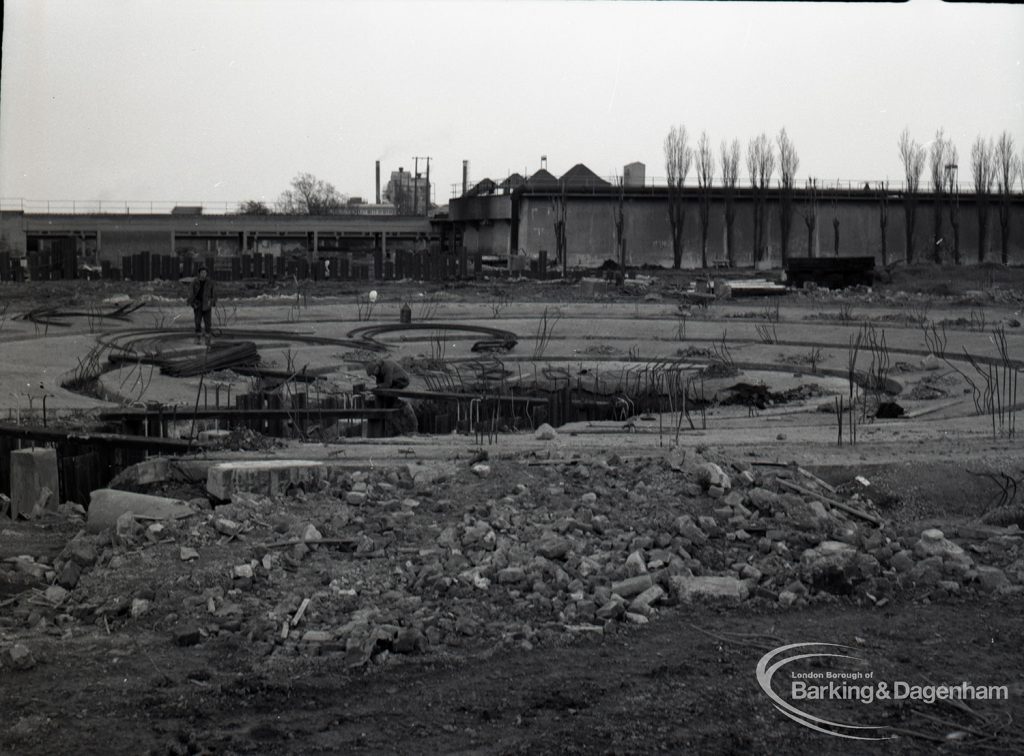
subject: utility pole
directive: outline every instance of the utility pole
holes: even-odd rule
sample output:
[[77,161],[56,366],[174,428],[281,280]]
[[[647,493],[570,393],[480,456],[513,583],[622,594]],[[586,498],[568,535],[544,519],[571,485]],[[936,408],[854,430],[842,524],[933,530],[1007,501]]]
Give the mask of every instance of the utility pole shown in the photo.
[[427,162],[426,175],[426,184],[425,188],[426,194],[424,206],[425,206],[424,216],[429,209],[430,197],[430,189],[429,174],[431,157],[427,156],[414,156],[416,174],[414,176],[414,191],[416,194],[414,198],[414,213],[418,215],[418,180],[420,175],[418,171],[418,162],[421,158]]
[[419,157],[414,157],[413,187],[414,192],[413,213],[414,215],[418,214],[418,177],[419,179],[418,163]]

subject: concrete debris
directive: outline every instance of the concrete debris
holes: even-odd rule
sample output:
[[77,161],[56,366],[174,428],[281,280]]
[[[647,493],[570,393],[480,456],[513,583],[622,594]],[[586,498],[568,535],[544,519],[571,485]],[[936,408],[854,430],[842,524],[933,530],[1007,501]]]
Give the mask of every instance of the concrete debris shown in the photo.
[[297,460],[256,460],[250,461],[229,462],[212,465],[207,471],[207,492],[217,500],[228,501],[237,493],[256,493],[269,496],[283,496],[291,491],[300,490],[307,492],[315,491],[328,476],[329,471],[326,465],[320,461]]
[[[317,489],[273,495],[233,490],[230,503],[202,512],[171,499],[171,512],[188,511],[185,519],[159,519],[160,529],[138,508],[139,494],[112,491],[122,508],[105,529],[73,535],[53,562],[24,557],[0,561],[0,572],[21,578],[26,590],[8,610],[15,624],[31,629],[44,619],[116,625],[158,617],[175,644],[189,647],[209,637],[238,634],[262,654],[340,654],[345,665],[357,666],[441,647],[499,643],[526,649],[574,636],[613,633],[618,622],[642,626],[675,602],[749,602],[759,607],[798,608],[841,599],[877,608],[896,597],[1024,593],[1024,536],[1018,527],[976,526],[902,533],[878,517],[861,486],[852,497],[789,468],[762,468],[690,452],[684,457],[607,462],[583,456],[536,466],[503,458],[500,465],[422,466],[335,471]],[[877,518],[881,525],[835,506],[836,501]],[[165,579],[176,572],[185,582]]]
[[548,441],[549,440],[553,440],[558,437],[558,432],[553,427],[547,423],[542,423],[537,429],[534,435],[536,439]]
[[174,520],[186,518],[194,514],[194,510],[183,501],[167,498],[111,489],[98,489],[91,493],[86,526],[88,532],[97,533],[115,527],[120,517],[126,513],[131,513],[136,519],[153,520]]
[[696,599],[721,599],[738,602],[747,598],[750,591],[744,582],[730,576],[703,576],[699,577],[673,576],[670,580],[671,587],[679,601],[690,602]]
[[36,660],[28,647],[20,643],[16,643],[4,650],[3,656],[0,658],[5,666],[9,666],[15,670],[24,671],[31,669],[35,666]]

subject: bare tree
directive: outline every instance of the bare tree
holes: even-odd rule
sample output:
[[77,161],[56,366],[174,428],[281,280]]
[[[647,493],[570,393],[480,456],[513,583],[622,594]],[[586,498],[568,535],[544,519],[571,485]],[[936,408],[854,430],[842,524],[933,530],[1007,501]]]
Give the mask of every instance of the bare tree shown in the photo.
[[561,265],[563,279],[567,277],[567,247],[566,224],[567,208],[565,183],[561,181],[561,189],[559,195],[551,199],[557,259]]
[[291,180],[291,189],[283,191],[277,203],[278,211],[289,214],[314,215],[328,215],[337,213],[343,206],[345,199],[334,186],[327,182],[321,180],[309,173],[301,173]]
[[905,185],[903,194],[906,240],[906,262],[913,263],[914,253],[916,225],[917,197],[925,161],[925,151],[923,147],[910,137],[909,130],[905,128],[901,134],[898,141],[899,157],[904,169]]
[[933,253],[936,264],[941,262],[942,226],[943,197],[948,161],[948,144],[942,128],[937,131],[929,151],[929,164],[931,184],[933,196]]
[[617,182],[618,186],[618,201],[614,221],[616,236],[616,249],[619,266],[620,275],[625,275],[626,267],[626,247],[624,213],[624,181],[620,177]]
[[991,192],[995,177],[994,143],[991,139],[986,140],[979,135],[972,146],[971,153],[971,165],[974,184],[975,196],[978,218],[978,262],[984,262],[988,239],[989,196]]
[[879,221],[881,236],[881,245],[882,263],[883,267],[888,265],[887,229],[888,223],[888,197],[889,189],[888,182],[878,183],[878,189],[877,193],[879,202]]
[[818,210],[818,191],[816,178],[809,178],[806,183],[804,208],[802,214],[807,230],[807,239],[808,257],[816,257],[814,241]]
[[953,232],[953,258],[956,265],[961,264],[960,233],[958,169],[958,150],[951,140],[947,148],[947,165],[951,166],[946,176],[947,186],[946,194],[949,206],[950,225]]
[[255,200],[246,200],[239,205],[238,214],[245,215],[270,215],[272,211],[263,201]]
[[795,146],[789,138],[785,128],[782,128],[777,138],[779,154],[780,186],[780,193],[779,214],[781,241],[781,262],[783,266],[787,263],[788,247],[793,215],[793,190],[795,174],[799,166],[799,158]]
[[775,167],[775,157],[773,147],[766,134],[762,133],[748,142],[747,165],[754,196],[753,219],[753,258],[755,263],[762,260],[766,252],[765,237],[765,210],[767,190]]
[[735,199],[741,151],[738,139],[734,139],[729,146],[723,139],[720,149],[720,154],[723,177],[724,199],[724,209],[726,232],[726,249],[727,261],[730,266],[735,264],[733,232],[736,212]]
[[696,154],[696,171],[700,193],[701,254],[701,263],[703,268],[707,268],[707,244],[710,220],[711,190],[715,172],[714,156],[710,141],[706,131],[703,131],[698,142]]
[[1008,131],[1004,131],[996,141],[994,156],[997,190],[999,195],[998,212],[1001,234],[1001,262],[1005,265],[1009,263],[1009,255],[1008,251],[1009,241],[1010,203],[1017,176],[1021,171],[1022,167],[1016,154],[1013,136]]
[[683,255],[683,236],[685,221],[684,186],[693,158],[693,152],[688,143],[688,134],[685,126],[681,125],[672,127],[664,142],[664,148],[668,186],[668,209],[672,240],[673,256],[673,268],[680,268]]
[[[834,256],[839,258],[840,252],[840,220],[838,210],[838,191],[832,194],[831,204],[833,217],[832,222],[834,234]],[[837,188],[839,183],[837,179]]]

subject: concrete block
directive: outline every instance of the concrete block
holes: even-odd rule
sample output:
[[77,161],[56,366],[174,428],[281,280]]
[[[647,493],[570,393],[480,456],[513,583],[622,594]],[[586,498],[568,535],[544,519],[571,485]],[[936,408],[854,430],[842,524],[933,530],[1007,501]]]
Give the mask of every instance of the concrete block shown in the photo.
[[304,460],[255,460],[219,463],[210,467],[207,474],[207,492],[219,500],[230,500],[233,494],[241,492],[257,493],[270,496],[285,494],[291,487],[299,487],[307,491],[317,488],[322,480],[327,479],[329,470],[323,462]]
[[696,598],[721,599],[736,601],[741,601],[747,598],[749,590],[746,584],[734,578],[725,576],[703,576],[697,577],[673,576],[670,580],[673,589],[680,600],[690,602]]
[[88,512],[86,531],[94,533],[116,527],[119,519],[126,513],[132,514],[136,519],[145,520],[177,519],[194,514],[195,510],[183,501],[111,489],[99,489],[92,492]]
[[43,508],[55,511],[59,503],[59,482],[56,450],[51,448],[28,448],[11,452],[11,516],[16,519],[18,515],[30,516],[36,506],[41,503]]

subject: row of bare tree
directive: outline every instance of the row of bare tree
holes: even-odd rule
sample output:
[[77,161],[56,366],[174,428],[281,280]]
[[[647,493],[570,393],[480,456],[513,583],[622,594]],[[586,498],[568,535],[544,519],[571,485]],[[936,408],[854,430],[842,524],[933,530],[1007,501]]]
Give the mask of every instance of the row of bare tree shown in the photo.
[[[899,157],[904,170],[906,189],[903,195],[907,262],[914,262],[918,196],[927,160],[933,200],[933,260],[941,262],[942,250],[946,245],[942,230],[943,205],[945,201],[953,237],[952,258],[957,265],[961,262],[958,171],[958,149],[940,127],[927,149],[912,138],[905,128],[898,140]],[[978,239],[977,250],[978,262],[983,262],[988,243],[990,207],[995,197],[1001,234],[1001,263],[1008,264],[1010,231],[1010,204],[1016,182],[1020,181],[1024,193],[1024,154],[1018,156],[1013,137],[1007,130],[995,138],[977,137],[971,147],[970,162],[976,206]]]
[[[902,194],[906,237],[906,262],[914,262],[918,197],[926,160],[930,162],[934,219],[934,260],[939,263],[945,240],[942,233],[942,212],[948,212],[953,236],[953,261],[961,264],[957,149],[940,128],[928,152],[904,130],[898,141],[899,155],[905,171],[905,190]],[[800,161],[794,144],[783,127],[773,141],[763,132],[749,141],[746,153],[746,166],[753,197],[751,249],[755,263],[764,259],[768,248],[765,230],[768,211],[768,195],[774,173],[778,167],[778,201],[774,204],[779,218],[781,263],[787,262],[794,212],[794,180]],[[702,132],[695,148],[690,147],[686,126],[673,126],[663,142],[668,190],[668,207],[674,268],[681,267],[686,213],[683,187],[694,163],[700,197],[701,265],[707,267],[707,246],[712,190],[715,177],[716,157],[707,132]],[[1010,202],[1015,184],[1020,179],[1024,193],[1024,156],[1017,156],[1013,136],[1004,131],[996,140],[978,137],[971,149],[971,164],[978,217],[978,259],[983,262],[988,240],[989,207],[995,196],[1001,232],[1001,261],[1008,263]],[[734,228],[741,148],[739,140],[721,141],[717,159],[721,167],[726,241],[726,257],[730,266],[734,261]],[[808,250],[814,250],[813,240],[817,221],[818,186],[815,179],[808,179],[804,194],[806,201],[801,213],[808,232]],[[883,265],[889,262],[887,238],[889,188],[887,182],[877,184]],[[834,250],[839,255],[839,214],[833,201]]]
[[[780,194],[777,207],[780,222],[782,262],[786,261],[793,216],[794,179],[800,162],[795,146],[783,127],[773,143],[764,132],[751,139],[747,147],[746,164],[754,199],[753,212],[752,255],[755,262],[762,261],[767,250],[766,236],[767,200],[773,175],[778,165]],[[691,166],[696,162],[696,173],[700,195],[701,265],[707,267],[707,246],[712,190],[716,167],[715,153],[707,132],[702,132],[695,150],[689,146],[689,137],[685,125],[673,126],[664,141],[664,150],[669,199],[669,216],[673,254],[673,267],[679,268],[683,257],[683,235],[686,217],[683,188]],[[734,225],[736,213],[735,202],[741,156],[739,139],[720,143],[718,158],[721,168],[726,234],[726,256],[730,266],[734,260]]]

